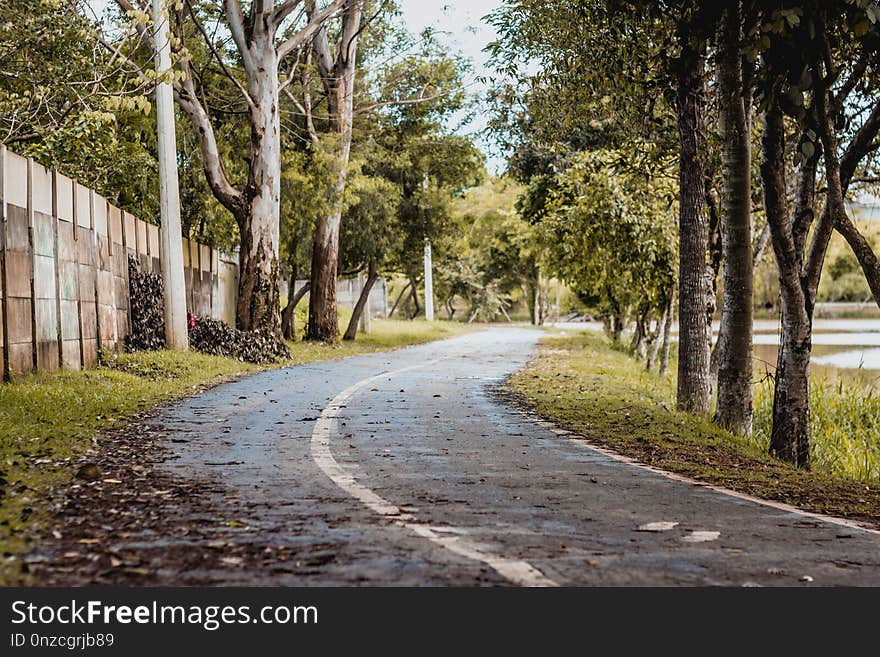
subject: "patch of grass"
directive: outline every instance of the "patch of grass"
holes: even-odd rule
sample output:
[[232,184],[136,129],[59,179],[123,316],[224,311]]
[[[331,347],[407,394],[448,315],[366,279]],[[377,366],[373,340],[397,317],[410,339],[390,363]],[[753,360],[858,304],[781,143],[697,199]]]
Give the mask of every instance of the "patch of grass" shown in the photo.
[[[79,459],[97,446],[97,436],[164,402],[185,396],[219,383],[267,368],[233,359],[193,352],[181,353],[157,351],[105,356],[105,364],[98,369],[83,371],[62,371],[19,377],[10,384],[0,384],[0,572],[0,584],[20,582],[23,577],[17,557],[28,549],[28,536],[34,533],[46,519],[53,493],[73,480]],[[374,321],[371,335],[359,335],[357,341],[331,345],[291,341],[292,360],[268,367],[277,367],[380,351],[454,336],[472,330],[462,324],[443,322]]]
[[[292,363],[299,364],[328,359],[341,358],[359,354],[388,350],[457,336],[481,328],[480,326],[470,326],[457,322],[437,321],[430,323],[423,320],[408,321],[404,320],[373,320],[371,333],[366,335],[359,332],[355,341],[342,341],[337,344],[316,343],[299,340],[288,342],[291,349]],[[340,316],[342,331],[347,323]]]
[[[675,411],[674,402],[674,381],[671,375],[662,378],[645,370],[643,364],[612,348],[610,342],[600,334],[583,334],[577,336],[545,337],[537,358],[530,367],[512,376],[507,389],[531,410],[563,427],[647,464],[760,497],[785,502],[811,511],[860,519],[875,524],[880,523],[880,485],[824,472],[804,472],[767,456],[765,440],[738,437],[712,424],[710,420]],[[837,421],[832,414],[827,416],[830,423]]]
[[[866,379],[831,379],[814,376],[811,381],[810,408],[811,432],[811,466],[816,470],[873,484],[880,482],[880,396],[873,381]],[[754,440],[760,449],[766,449],[769,444],[772,422],[773,383],[766,380],[757,385],[755,393],[755,425]]]

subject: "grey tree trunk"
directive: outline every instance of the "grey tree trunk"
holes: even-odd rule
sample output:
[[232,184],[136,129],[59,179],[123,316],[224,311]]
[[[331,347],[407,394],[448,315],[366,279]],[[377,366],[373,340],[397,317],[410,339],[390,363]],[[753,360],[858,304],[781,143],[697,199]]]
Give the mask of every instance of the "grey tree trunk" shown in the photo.
[[410,275],[410,293],[414,308],[410,319],[413,319],[419,315],[421,311],[421,307],[418,295],[418,279]]
[[240,273],[236,323],[242,330],[261,329],[278,331],[280,322],[280,307],[278,281],[279,267],[281,151],[279,108],[278,58],[274,43],[274,33],[257,32],[254,37],[251,48],[256,70],[249,78],[249,89],[253,102],[250,110],[251,126],[251,152],[248,188],[253,191],[248,195],[247,212],[242,221],[243,227],[240,254]]
[[657,327],[651,343],[651,349],[646,364],[646,370],[649,371],[653,370],[660,352],[661,344],[663,340],[663,332],[667,316],[670,310],[667,303],[664,307],[662,315],[658,320]]
[[370,262],[368,268],[368,274],[364,285],[353,310],[352,316],[342,339],[350,341],[355,339],[362,314],[367,307],[371,290],[378,277],[374,264]]
[[742,40],[741,17],[741,4],[739,0],[729,0],[723,12],[718,33],[717,59],[720,127],[723,141],[722,156],[723,187],[721,197],[721,219],[723,262],[723,305],[718,346],[718,391],[715,422],[739,434],[750,435],[752,428],[752,355],[753,273],[751,223],[751,162],[750,131],[743,79],[740,46]]
[[679,35],[681,53],[677,68],[676,108],[679,138],[680,233],[679,306],[679,353],[677,395],[677,408],[699,414],[707,414],[710,406],[710,325],[706,318],[710,283],[705,256],[708,248],[708,225],[705,213],[704,173],[701,161],[703,124],[704,56],[692,46],[688,33]]
[[[327,94],[330,112],[329,117],[337,135],[335,159],[336,178],[332,193],[333,208],[327,216],[319,218],[315,232],[311,272],[312,288],[309,301],[309,318],[306,339],[335,342],[339,336],[336,284],[339,254],[339,232],[351,149],[354,109],[353,105],[358,36],[360,32],[364,0],[345,0],[343,21],[335,56],[331,52],[326,28],[319,29],[314,41],[316,63]],[[310,17],[317,14],[315,3],[306,1],[306,10]]]
[[666,374],[668,367],[671,339],[671,334],[674,310],[674,305],[675,289],[673,286],[670,291],[665,317],[663,332],[663,342],[661,350],[661,358],[659,370],[659,374],[662,376]]
[[782,113],[775,99],[771,99],[764,115],[763,153],[761,172],[764,191],[764,201],[779,278],[782,310],[781,342],[778,355],[775,383],[770,452],[779,458],[806,468],[810,464],[809,441],[809,370],[811,339],[811,316],[807,309],[807,299],[801,275],[802,259],[788,215],[785,180],[784,138],[785,130]]
[[[295,309],[301,300],[309,291],[312,283],[308,280],[299,290],[295,291],[289,299],[288,303],[282,312],[282,335],[285,339],[292,340],[296,338],[295,319]],[[291,276],[289,289],[293,291],[295,286],[296,276],[294,272]]]

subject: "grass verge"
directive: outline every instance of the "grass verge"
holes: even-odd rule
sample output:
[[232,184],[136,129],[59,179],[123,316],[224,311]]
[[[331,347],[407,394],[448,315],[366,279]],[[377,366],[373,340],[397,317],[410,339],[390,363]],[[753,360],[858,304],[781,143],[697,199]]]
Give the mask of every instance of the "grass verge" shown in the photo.
[[573,431],[596,443],[655,467],[766,499],[784,502],[806,510],[860,520],[873,525],[880,525],[880,485],[824,472],[805,472],[769,457],[761,440],[737,437],[712,424],[709,420],[676,411],[674,404],[674,382],[671,376],[661,377],[645,371],[643,364],[612,348],[605,336],[584,333],[578,336],[546,337],[530,367],[512,376],[508,383],[508,391],[528,409],[566,429]]
[[[233,359],[192,352],[184,353],[159,351],[112,355],[101,368],[83,371],[61,371],[20,377],[8,384],[0,384],[0,568],[0,585],[22,582],[20,555],[28,549],[28,537],[34,534],[45,520],[55,491],[73,481],[79,459],[97,447],[99,435],[163,403],[265,368]],[[298,341],[291,344],[292,360],[269,367],[299,364],[391,349],[459,335],[472,329],[461,324],[441,322],[374,321],[371,335],[360,335],[356,341],[330,345]]]

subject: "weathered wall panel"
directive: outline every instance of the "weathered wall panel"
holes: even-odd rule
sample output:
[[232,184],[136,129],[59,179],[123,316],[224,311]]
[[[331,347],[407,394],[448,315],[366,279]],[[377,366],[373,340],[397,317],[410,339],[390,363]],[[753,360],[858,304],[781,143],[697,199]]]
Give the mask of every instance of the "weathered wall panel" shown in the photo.
[[[143,268],[160,274],[160,229],[114,207],[99,194],[60,174],[0,148],[0,266],[0,372],[15,375],[41,369],[93,367],[98,364],[98,349],[120,350],[130,329],[128,255],[135,256]],[[187,308],[193,313],[221,318],[234,324],[238,267],[233,258],[223,257],[209,247],[184,238]]]

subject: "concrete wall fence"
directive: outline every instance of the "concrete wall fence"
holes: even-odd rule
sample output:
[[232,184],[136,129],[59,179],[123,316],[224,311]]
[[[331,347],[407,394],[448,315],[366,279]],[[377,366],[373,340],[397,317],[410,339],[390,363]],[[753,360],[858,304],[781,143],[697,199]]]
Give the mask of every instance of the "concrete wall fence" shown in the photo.
[[[0,327],[0,366],[5,380],[14,374],[63,368],[77,369],[96,366],[100,349],[120,351],[130,330],[128,272],[128,256],[137,258],[142,269],[160,273],[160,227],[145,222],[115,207],[98,194],[59,173],[0,148]],[[185,238],[183,244],[188,311],[234,323],[238,270],[236,258]]]

